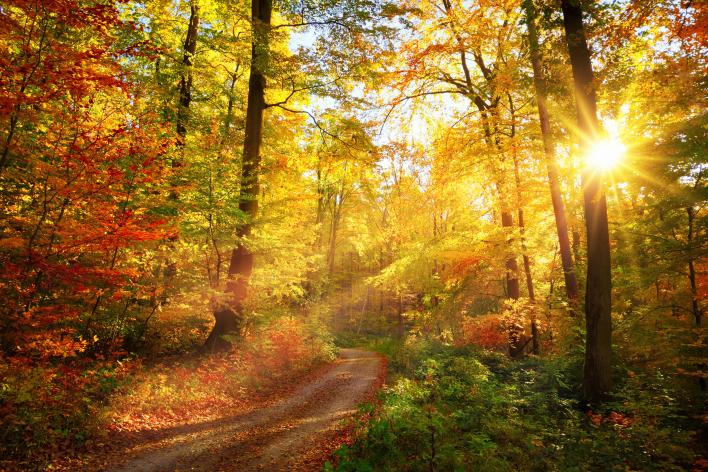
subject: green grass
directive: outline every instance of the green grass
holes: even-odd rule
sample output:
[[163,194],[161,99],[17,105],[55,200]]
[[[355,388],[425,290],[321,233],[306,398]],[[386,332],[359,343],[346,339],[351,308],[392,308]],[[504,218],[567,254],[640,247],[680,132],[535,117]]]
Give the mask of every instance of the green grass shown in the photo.
[[400,351],[401,347],[401,341],[391,337],[371,335],[351,333],[352,332],[340,332],[335,335],[335,343],[338,347],[347,348],[359,348],[377,352],[390,358]]

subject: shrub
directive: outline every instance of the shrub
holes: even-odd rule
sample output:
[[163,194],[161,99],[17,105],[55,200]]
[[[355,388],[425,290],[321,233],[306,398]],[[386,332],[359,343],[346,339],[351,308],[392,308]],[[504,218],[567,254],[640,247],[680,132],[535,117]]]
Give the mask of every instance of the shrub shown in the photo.
[[236,341],[235,349],[227,353],[174,364],[168,363],[158,364],[137,374],[129,385],[112,398],[112,429],[133,431],[160,428],[187,421],[194,422],[216,417],[225,412],[232,414],[250,400],[255,391],[274,387],[280,380],[297,375],[322,362],[332,359],[335,354],[333,342],[326,330],[320,324],[289,317],[278,317],[264,323]]
[[0,359],[0,412],[3,420],[0,424],[0,457],[22,460],[31,457],[37,461],[46,460],[61,449],[84,444],[102,416],[102,406],[107,396],[124,382],[133,367],[132,362],[92,362],[77,360],[62,364],[33,365],[14,357],[12,360]]
[[607,404],[604,410],[585,413],[578,409],[579,403],[572,393],[579,389],[571,372],[579,366],[579,358],[549,360],[538,358],[513,361],[502,355],[470,346],[458,347],[434,346],[423,342],[417,349],[406,345],[397,356],[408,359],[394,365],[416,364],[413,370],[405,369],[405,374],[382,393],[376,410],[366,409],[362,418],[371,420],[358,422],[355,443],[336,452],[337,465],[330,468],[341,471],[395,470],[400,471],[435,470],[472,470],[479,471],[534,470],[686,470],[696,458],[689,447],[693,438],[687,431],[698,428],[670,395],[660,396],[665,384],[654,379],[650,387],[639,385],[636,376],[620,385],[615,393],[615,402]]

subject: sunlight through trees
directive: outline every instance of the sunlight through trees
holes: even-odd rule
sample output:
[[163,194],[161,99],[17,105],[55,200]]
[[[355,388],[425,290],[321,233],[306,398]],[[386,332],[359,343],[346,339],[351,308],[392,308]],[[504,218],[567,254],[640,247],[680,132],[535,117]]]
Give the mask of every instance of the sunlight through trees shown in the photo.
[[374,348],[388,357],[390,375],[379,404],[367,408],[327,470],[703,470],[705,465],[706,336],[704,322],[708,284],[706,61],[708,57],[708,9],[704,2],[672,0],[302,0],[275,2],[268,0],[3,0],[0,4],[0,307],[0,470],[95,466],[103,433],[137,425],[162,431],[197,421],[186,406],[191,398],[205,410],[252,405],[335,357],[337,346]]

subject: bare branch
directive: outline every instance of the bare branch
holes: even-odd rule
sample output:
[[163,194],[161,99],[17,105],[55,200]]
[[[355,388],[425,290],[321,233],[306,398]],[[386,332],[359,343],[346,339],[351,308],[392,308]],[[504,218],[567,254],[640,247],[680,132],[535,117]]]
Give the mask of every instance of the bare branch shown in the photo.
[[464,95],[464,92],[459,90],[442,90],[438,91],[430,91],[417,93],[401,97],[394,102],[391,107],[387,112],[385,116],[378,134],[381,134],[385,125],[389,118],[392,113],[397,106],[404,102],[412,99],[430,95],[451,94],[460,94]]

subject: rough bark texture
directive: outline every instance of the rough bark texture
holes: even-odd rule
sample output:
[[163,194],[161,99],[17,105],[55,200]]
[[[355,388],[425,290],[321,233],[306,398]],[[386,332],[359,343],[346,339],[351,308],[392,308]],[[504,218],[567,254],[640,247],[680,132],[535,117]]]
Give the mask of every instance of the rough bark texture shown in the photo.
[[246,241],[251,233],[253,221],[258,211],[259,177],[263,121],[263,114],[266,107],[264,93],[266,82],[264,74],[268,57],[268,34],[271,21],[272,4],[270,0],[252,0],[252,51],[247,103],[246,122],[243,152],[239,209],[247,218],[237,229],[238,244],[232,251],[228,273],[228,280],[226,286],[226,299],[214,310],[215,324],[204,347],[211,352],[229,347],[230,343],[223,336],[227,334],[238,334],[243,320],[244,310],[244,303],[247,298],[254,257]]
[[[610,254],[606,199],[603,189],[601,173],[585,169],[583,176],[584,211],[587,235],[587,277],[585,303],[586,325],[586,346],[583,385],[583,397],[588,402],[597,402],[602,400],[611,388],[611,277]],[[593,80],[593,72],[582,19],[582,10],[577,0],[562,0],[561,4],[567,43],[573,74],[578,115],[578,127],[581,134],[581,149],[585,150],[597,135],[598,127],[596,97]]]
[[548,178],[558,237],[560,253],[566,289],[566,294],[572,305],[576,303],[579,297],[578,288],[571,251],[565,207],[560,187],[558,166],[553,151],[553,140],[550,125],[550,119],[547,104],[547,94],[543,75],[542,62],[537,31],[535,22],[536,12],[533,0],[525,0],[525,4],[530,50],[530,54],[534,75],[534,81],[544,152],[546,158]]

